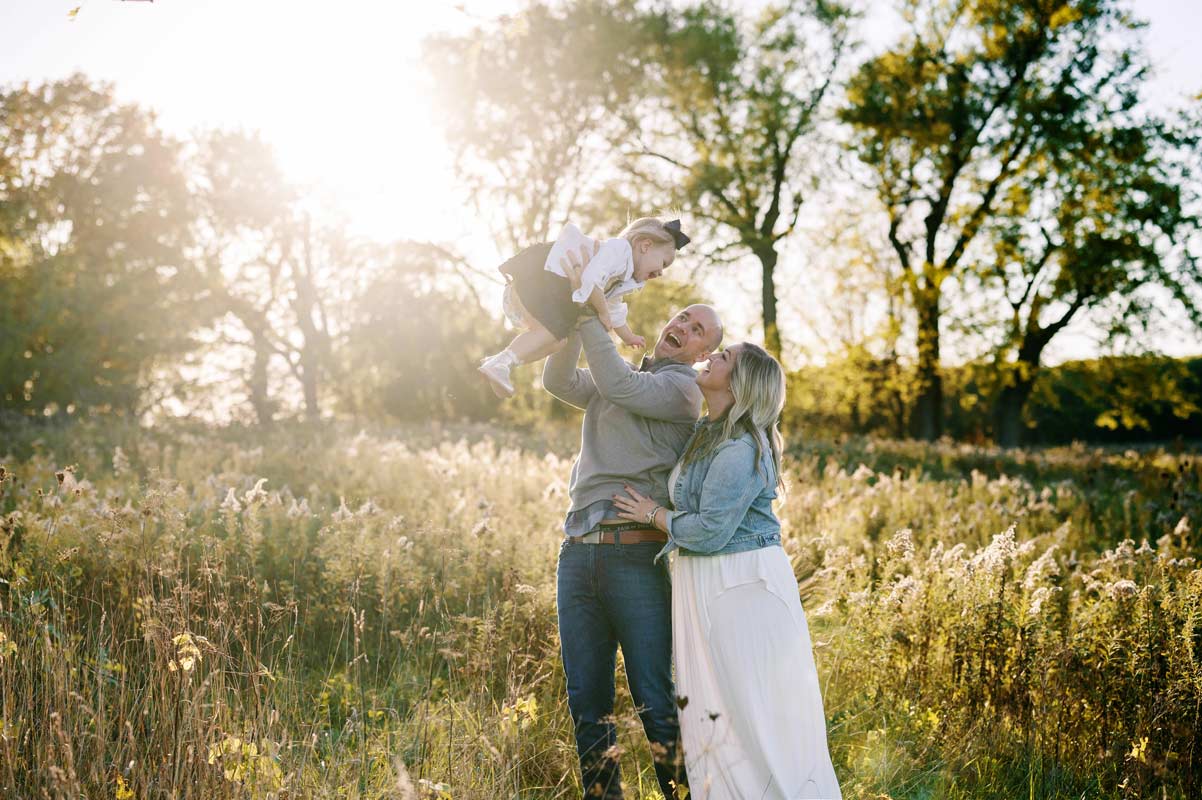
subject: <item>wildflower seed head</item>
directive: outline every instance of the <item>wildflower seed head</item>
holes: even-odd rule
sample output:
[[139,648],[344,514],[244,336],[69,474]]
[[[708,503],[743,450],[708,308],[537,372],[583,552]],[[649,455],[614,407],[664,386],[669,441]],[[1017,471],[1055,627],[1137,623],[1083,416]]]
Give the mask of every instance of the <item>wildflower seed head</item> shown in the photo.
[[890,555],[905,559],[911,556],[915,549],[912,530],[908,528],[901,528],[886,543],[886,547]]
[[263,488],[268,479],[264,478],[259,478],[252,489],[246,492],[243,498],[243,502],[248,507],[256,503],[264,501],[267,498],[268,494]]
[[221,510],[231,514],[239,513],[243,508],[235,493],[235,489],[231,487],[228,491],[226,496],[220,506]]
[[332,514],[331,519],[336,522],[340,522],[351,518],[353,514],[346,505],[345,497],[340,497],[340,507]]
[[1112,599],[1116,600],[1133,597],[1138,593],[1138,585],[1133,581],[1129,579],[1120,579],[1111,584],[1107,587],[1107,591]]

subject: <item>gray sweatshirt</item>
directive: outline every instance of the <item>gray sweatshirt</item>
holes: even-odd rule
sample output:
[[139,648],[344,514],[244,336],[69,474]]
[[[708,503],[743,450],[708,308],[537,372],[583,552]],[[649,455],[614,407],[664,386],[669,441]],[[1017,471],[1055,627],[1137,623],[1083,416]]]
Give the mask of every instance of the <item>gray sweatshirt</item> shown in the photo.
[[[702,407],[702,395],[695,382],[696,372],[688,365],[666,359],[653,362],[644,370],[637,370],[621,358],[606,330],[596,319],[585,319],[560,351],[547,359],[543,373],[543,387],[554,396],[584,411],[580,452],[573,466],[570,482],[571,505],[565,529],[569,536],[587,533],[602,517],[614,517],[608,505],[613,495],[621,493],[627,483],[661,505],[668,506],[667,479],[694,428]],[[576,368],[582,344],[590,368]]]

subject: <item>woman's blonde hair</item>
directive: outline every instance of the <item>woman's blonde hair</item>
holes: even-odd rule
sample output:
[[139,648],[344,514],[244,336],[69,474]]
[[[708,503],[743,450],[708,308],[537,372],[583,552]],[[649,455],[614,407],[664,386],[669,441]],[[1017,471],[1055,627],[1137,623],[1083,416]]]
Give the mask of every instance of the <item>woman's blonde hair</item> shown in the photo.
[[674,249],[676,240],[671,232],[665,226],[664,221],[656,217],[642,217],[632,221],[623,229],[619,235],[628,240],[633,247],[639,238],[646,238],[657,244],[663,244],[672,245]]
[[779,430],[779,419],[785,403],[785,375],[781,364],[761,347],[750,343],[742,343],[730,374],[730,387],[735,403],[720,417],[703,424],[692,439],[682,458],[685,464],[708,457],[725,441],[747,432],[751,433],[756,449],[758,471],[765,445],[770,449],[776,485],[783,489],[781,462],[783,439]]

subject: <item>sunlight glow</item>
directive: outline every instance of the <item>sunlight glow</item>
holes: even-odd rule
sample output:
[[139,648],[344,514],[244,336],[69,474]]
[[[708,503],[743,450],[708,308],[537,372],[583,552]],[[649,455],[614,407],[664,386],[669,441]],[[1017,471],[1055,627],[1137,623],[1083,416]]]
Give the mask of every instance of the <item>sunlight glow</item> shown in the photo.
[[[275,147],[285,174],[344,212],[349,230],[378,240],[421,239],[450,244],[487,272],[503,257],[454,177],[453,161],[438,120],[438,95],[420,61],[423,38],[442,31],[457,32],[521,8],[523,0],[436,0],[422,3],[369,0],[348,4],[319,3],[314,0],[159,0],[135,3],[106,0],[29,0],[0,4],[0,28],[8,34],[0,60],[0,84],[54,80],[76,72],[114,84],[119,98],[155,108],[166,131],[181,137],[212,128],[256,130]],[[1202,51],[1189,47],[1187,36],[1202,7],[1184,0],[1139,0],[1134,9],[1149,19],[1148,45],[1157,67],[1152,95],[1166,105],[1197,93]],[[781,284],[782,299],[803,310],[812,276],[805,271],[828,269],[822,254],[800,240],[788,243],[782,261],[800,267],[796,286]],[[871,0],[865,20],[865,49],[873,50],[895,34],[897,27],[890,0]],[[759,284],[753,270],[738,275],[731,271],[706,277],[706,290],[713,295],[755,298]],[[757,308],[748,300],[725,311],[732,331],[757,336]],[[1056,345],[1056,359],[1082,356],[1098,348],[1088,337],[1069,330]],[[1196,338],[1164,333],[1165,352],[1194,352]],[[815,347],[815,335],[800,329],[794,333],[803,349]],[[483,286],[485,300],[499,312],[498,294]]]
[[0,81],[48,80],[79,71],[95,79],[114,82],[119,98],[156,107],[165,130],[179,136],[210,128],[257,130],[276,148],[285,172],[300,184],[327,195],[345,211],[352,229],[380,240],[407,237],[459,241],[473,228],[459,192],[454,189],[452,167],[437,121],[435,95],[419,63],[422,38],[441,30],[458,30],[512,8],[514,2],[418,3],[367,2],[339,5],[281,0],[130,3],[49,0],[5,6],[5,29],[22,33],[0,62]]

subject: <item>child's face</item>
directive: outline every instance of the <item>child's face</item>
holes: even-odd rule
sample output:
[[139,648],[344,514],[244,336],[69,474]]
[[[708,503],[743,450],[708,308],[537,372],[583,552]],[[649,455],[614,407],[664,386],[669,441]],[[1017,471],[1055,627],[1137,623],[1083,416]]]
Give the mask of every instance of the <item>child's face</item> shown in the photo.
[[633,276],[636,281],[643,282],[660,277],[663,271],[673,262],[675,255],[675,247],[671,244],[658,244],[646,239],[638,239],[633,249],[633,259],[634,265]]

